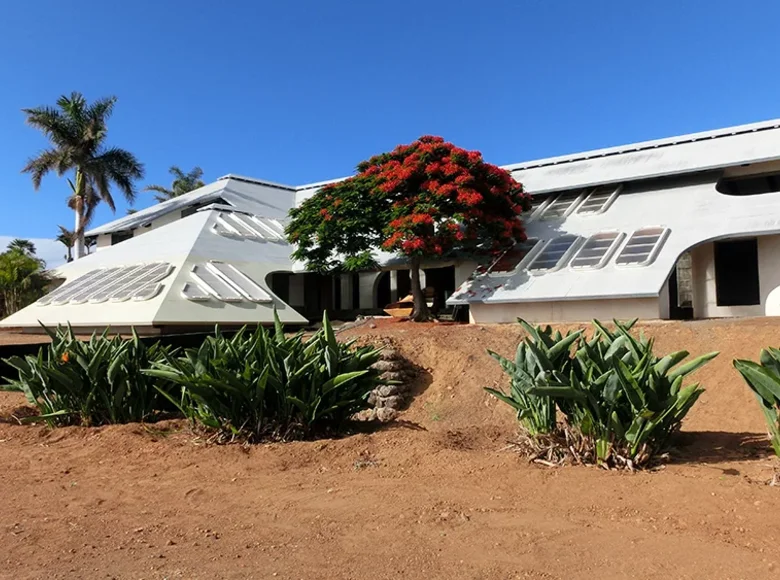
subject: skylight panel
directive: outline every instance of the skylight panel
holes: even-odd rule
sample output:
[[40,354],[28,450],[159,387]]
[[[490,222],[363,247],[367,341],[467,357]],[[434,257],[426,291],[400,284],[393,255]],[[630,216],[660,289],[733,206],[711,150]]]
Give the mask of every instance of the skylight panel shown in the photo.
[[250,221],[246,218],[249,217],[235,213],[231,213],[227,214],[227,218],[230,222],[238,231],[240,236],[244,238],[255,239],[261,239],[264,237]]
[[275,241],[282,241],[286,239],[284,233],[284,228],[281,223],[276,220],[265,218],[260,218],[256,216],[247,216],[255,223],[258,225],[269,235],[265,236]]
[[580,239],[577,235],[564,235],[549,241],[530,263],[528,267],[529,272],[543,273],[553,271],[565,265],[568,259],[571,255]]
[[209,300],[210,296],[208,292],[200,288],[198,285],[191,282],[186,282],[182,288],[182,295],[185,299],[196,302],[204,302]]
[[111,294],[108,298],[113,302],[120,302],[125,301],[131,298],[135,300],[142,300],[137,296],[144,296],[146,293],[147,286],[151,289],[159,282],[168,276],[172,270],[171,264],[166,263],[157,263],[144,266],[142,270],[137,271],[129,282]]
[[242,296],[239,291],[227,282],[214,271],[209,269],[203,264],[198,264],[193,267],[191,276],[201,288],[216,298],[226,302],[238,302],[242,301]]
[[272,302],[271,296],[255,282],[232,265],[224,262],[215,262],[208,263],[208,267],[212,269],[239,291],[247,299],[253,302],[262,303]]
[[228,213],[219,213],[213,226],[212,226],[215,233],[227,237],[237,237],[241,235],[240,232],[234,224],[228,223],[227,218]]
[[527,215],[527,220],[529,221],[537,218],[543,213],[544,209],[548,206],[555,196],[532,196],[531,203],[531,207]]
[[95,303],[105,302],[115,292],[134,280],[137,277],[143,275],[149,266],[147,265],[140,265],[121,268],[119,272],[113,276],[109,282],[101,284],[97,287],[88,292],[73,297],[70,302],[74,304],[78,304],[86,302]]
[[654,261],[670,231],[668,228],[658,227],[648,227],[634,231],[618,256],[615,261],[616,265],[625,267],[632,266],[646,266]]
[[541,247],[541,242],[537,239],[529,239],[506,252],[493,263],[488,270],[489,275],[502,275],[513,274],[532,258]]
[[54,300],[67,293],[72,293],[77,291],[93,281],[96,278],[102,275],[104,271],[103,269],[97,269],[91,271],[86,274],[79,277],[73,281],[65,284],[38,300],[36,304],[40,306],[44,306],[49,304]]
[[132,301],[145,301],[150,300],[155,297],[161,292],[163,285],[158,282],[147,284],[132,294]]
[[589,269],[597,269],[603,267],[610,259],[620,242],[623,238],[623,234],[617,231],[601,232],[590,236],[577,252],[573,258],[570,265],[572,269],[584,270]]
[[584,192],[565,192],[560,194],[551,202],[546,207],[540,208],[539,217],[544,220],[553,219],[561,219],[566,217],[572,213],[584,196]]
[[576,215],[595,215],[605,212],[611,205],[622,190],[622,185],[607,185],[594,188],[587,196],[579,206],[576,211]]
[[88,283],[82,285],[78,288],[74,288],[69,291],[64,292],[51,301],[51,305],[62,305],[70,302],[77,303],[82,303],[94,292],[106,284],[110,283],[117,277],[123,275],[124,268],[118,267],[114,267],[98,270],[99,274],[91,279]]

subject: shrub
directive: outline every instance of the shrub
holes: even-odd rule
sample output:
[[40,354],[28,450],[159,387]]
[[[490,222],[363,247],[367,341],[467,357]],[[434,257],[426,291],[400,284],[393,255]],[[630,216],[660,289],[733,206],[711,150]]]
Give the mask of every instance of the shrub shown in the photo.
[[551,326],[544,329],[532,326],[521,320],[521,324],[532,337],[534,341],[524,341],[518,345],[514,362],[490,350],[489,354],[498,361],[504,371],[510,378],[510,393],[506,394],[487,387],[486,391],[513,407],[522,426],[532,436],[553,433],[556,428],[556,420],[555,403],[549,396],[533,394],[529,391],[540,383],[545,384],[545,374],[558,369],[567,376],[571,365],[569,354],[571,347],[581,336],[581,332],[568,333],[564,338],[559,331],[553,335]]
[[760,351],[760,364],[747,360],[734,360],[733,365],[742,376],[756,397],[766,420],[771,443],[777,456],[780,457],[780,350],[771,347]]
[[[611,332],[598,321],[592,321],[595,329],[592,340],[586,340],[579,332],[569,344],[566,338],[559,338],[554,359],[544,354],[550,349],[549,330],[532,329],[524,342],[532,361],[525,367],[545,369],[535,375],[531,384],[527,383],[522,393],[533,400],[551,399],[565,418],[565,424],[557,429],[559,448],[583,461],[592,461],[604,465],[623,465],[631,468],[645,464],[666,445],[671,434],[678,430],[683,419],[703,391],[698,384],[683,387],[683,378],[719,354],[709,353],[673,369],[690,354],[684,350],[659,358],[653,354],[653,341],[642,336],[635,338],[630,332],[636,320],[623,324],[615,320],[615,331]],[[528,329],[527,323],[520,321]]]
[[250,438],[307,436],[316,433],[337,429],[353,414],[368,407],[367,399],[371,391],[383,382],[371,365],[379,359],[379,350],[367,347],[353,348],[353,343],[339,343],[325,314],[322,328],[306,341],[302,332],[287,338],[277,317],[273,333],[262,326],[250,332],[245,327],[231,338],[224,337],[217,328],[215,336],[207,338],[199,348],[185,350],[182,356],[165,355],[165,360],[156,362],[146,374],[170,381],[180,386],[179,398],[165,392],[191,421],[230,435]]
[[37,356],[12,357],[4,361],[18,371],[18,379],[11,380],[2,389],[22,391],[30,403],[38,408],[42,418],[52,425],[80,423],[86,425],[133,422],[147,420],[162,410],[172,408],[162,393],[169,386],[164,382],[141,372],[169,352],[157,342],[147,347],[134,331],[130,340],[116,336],[108,338],[108,329],[100,335],[95,334],[87,341],[77,340],[70,326],[52,331],[44,327],[51,338],[51,344],[39,350]]

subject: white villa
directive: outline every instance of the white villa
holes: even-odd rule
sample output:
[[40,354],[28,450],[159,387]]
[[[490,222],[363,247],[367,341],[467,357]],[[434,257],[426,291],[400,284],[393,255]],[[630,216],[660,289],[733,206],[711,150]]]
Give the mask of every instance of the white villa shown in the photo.
[[[661,319],[780,315],[780,120],[772,121],[505,166],[534,198],[534,211],[525,218],[529,241],[477,272],[477,262],[456,260],[426,264],[424,280],[439,301],[475,323],[514,322],[518,316],[537,323],[619,318]],[[230,174],[193,192],[108,223],[87,233],[97,244],[97,252],[54,270],[65,283],[37,302],[0,322],[0,327],[37,331],[40,324],[69,323],[82,329],[135,327],[148,334],[271,322],[275,307],[284,323],[303,324],[321,317],[323,309],[342,316],[377,312],[409,291],[408,273],[400,260],[380,253],[381,271],[328,276],[305,272],[304,266],[293,262],[283,232],[288,210],[316,191],[323,183],[293,187]]]

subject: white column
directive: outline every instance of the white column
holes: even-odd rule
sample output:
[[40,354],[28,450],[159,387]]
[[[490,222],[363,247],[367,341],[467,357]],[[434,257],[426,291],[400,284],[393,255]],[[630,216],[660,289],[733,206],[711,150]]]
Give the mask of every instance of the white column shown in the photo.
[[383,272],[365,272],[359,274],[359,309],[371,309],[376,307],[375,302],[375,285],[376,281]]
[[353,301],[353,291],[352,278],[353,274],[340,274],[339,281],[341,289],[341,308],[344,310],[350,310],[354,308]]
[[398,270],[392,270],[389,272],[390,280],[390,301],[393,302],[397,301],[399,299],[398,292]]
[[289,305],[295,307],[300,307],[304,306],[304,274],[294,274],[289,277]]

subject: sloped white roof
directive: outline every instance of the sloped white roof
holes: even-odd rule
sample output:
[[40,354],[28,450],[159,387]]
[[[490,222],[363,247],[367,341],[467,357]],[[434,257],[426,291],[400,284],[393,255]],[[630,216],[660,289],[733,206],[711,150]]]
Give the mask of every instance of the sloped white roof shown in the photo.
[[[172,272],[161,281],[162,290],[150,300],[130,300],[40,305],[36,303],[0,321],[0,327],[13,328],[70,323],[75,327],[130,326],[141,327],[194,324],[198,325],[272,323],[274,306],[285,323],[302,324],[308,321],[272,293],[265,280],[270,272],[291,271],[290,248],[285,242],[266,239],[251,239],[221,235],[214,230],[223,213],[217,210],[201,211],[163,227],[140,235],[58,268],[56,274],[66,279],[63,290],[83,276],[97,269],[153,263],[171,264]],[[211,296],[202,301],[187,300],[183,294],[184,284],[198,284],[192,273],[194,268],[204,269],[211,262],[225,262],[253,281],[271,300],[257,303],[247,299],[227,301]]]

